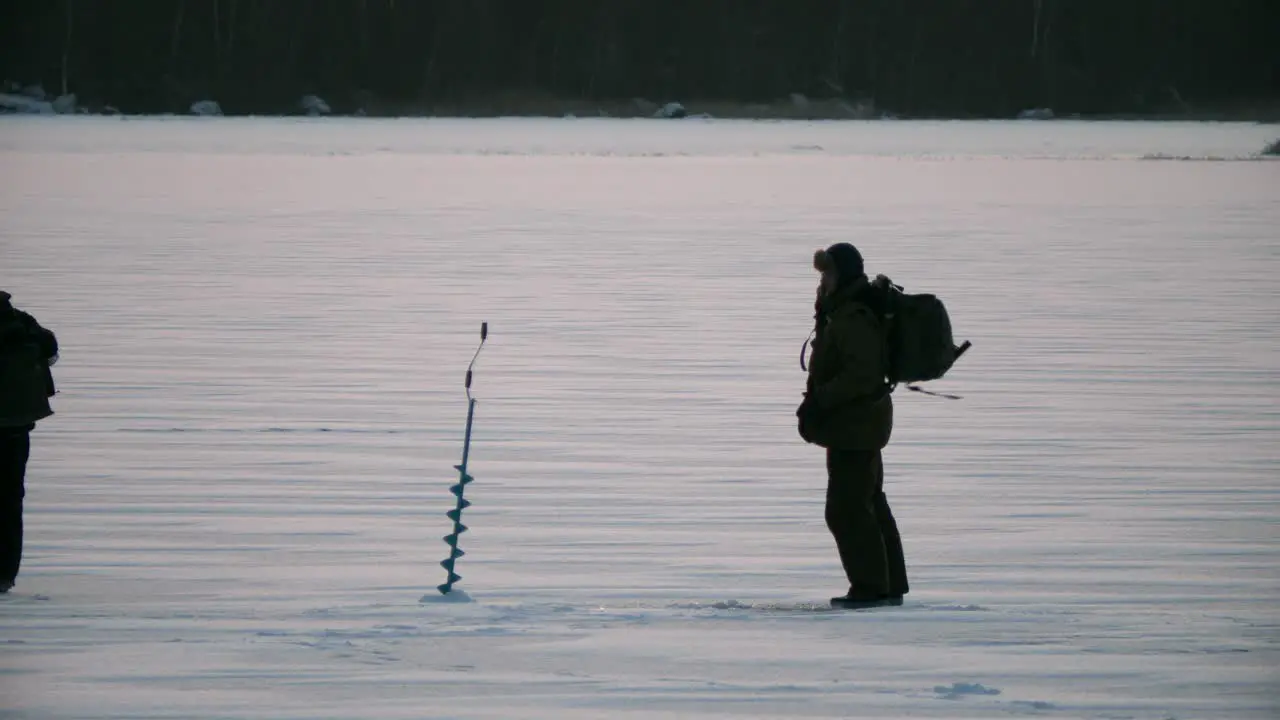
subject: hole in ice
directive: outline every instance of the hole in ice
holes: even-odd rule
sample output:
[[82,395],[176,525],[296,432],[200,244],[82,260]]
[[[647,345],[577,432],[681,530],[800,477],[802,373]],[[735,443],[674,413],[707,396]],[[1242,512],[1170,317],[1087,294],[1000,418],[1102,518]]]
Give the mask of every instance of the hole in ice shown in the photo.
[[469,603],[475,601],[463,590],[457,589],[453,589],[446,594],[442,594],[435,592],[424,595],[420,598],[420,603],[427,604],[458,603]]

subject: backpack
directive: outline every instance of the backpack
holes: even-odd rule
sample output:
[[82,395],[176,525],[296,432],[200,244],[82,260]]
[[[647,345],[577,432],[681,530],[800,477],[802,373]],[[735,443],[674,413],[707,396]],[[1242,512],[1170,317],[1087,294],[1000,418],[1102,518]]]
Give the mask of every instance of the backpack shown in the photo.
[[883,275],[878,275],[871,284],[883,292],[885,300],[883,317],[887,330],[888,378],[891,389],[900,383],[906,384],[909,390],[937,395],[918,388],[913,384],[942,378],[971,346],[969,340],[957,347],[954,342],[949,315],[942,301],[932,293],[910,294]]

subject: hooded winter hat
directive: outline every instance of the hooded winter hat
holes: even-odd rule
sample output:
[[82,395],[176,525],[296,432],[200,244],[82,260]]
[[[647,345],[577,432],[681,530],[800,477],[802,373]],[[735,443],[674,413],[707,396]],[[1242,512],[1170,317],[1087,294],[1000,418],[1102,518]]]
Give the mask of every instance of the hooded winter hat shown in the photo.
[[865,274],[863,259],[859,251],[851,244],[842,242],[834,244],[824,250],[820,249],[814,254],[814,268],[822,273],[828,270],[835,270],[841,285],[858,277]]

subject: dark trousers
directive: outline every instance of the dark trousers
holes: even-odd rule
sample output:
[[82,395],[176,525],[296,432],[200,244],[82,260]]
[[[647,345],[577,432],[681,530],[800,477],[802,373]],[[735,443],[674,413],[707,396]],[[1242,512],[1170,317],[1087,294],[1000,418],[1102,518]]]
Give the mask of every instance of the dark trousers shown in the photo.
[[29,431],[25,429],[0,428],[0,585],[12,584],[18,574],[21,561],[23,537],[23,501],[25,493],[25,472],[30,450],[30,440]]
[[841,561],[853,592],[859,595],[905,595],[909,590],[903,548],[898,529],[883,490],[883,467],[881,451],[845,451],[828,449],[827,454],[828,486],[826,499],[825,520],[835,540]]

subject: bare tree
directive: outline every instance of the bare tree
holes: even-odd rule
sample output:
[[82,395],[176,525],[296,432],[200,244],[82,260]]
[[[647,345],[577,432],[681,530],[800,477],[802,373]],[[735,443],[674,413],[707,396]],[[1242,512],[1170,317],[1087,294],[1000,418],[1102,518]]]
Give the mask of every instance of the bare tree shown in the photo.
[[66,96],[69,91],[69,61],[73,32],[73,4],[72,0],[65,0],[65,31],[61,63],[61,95]]

